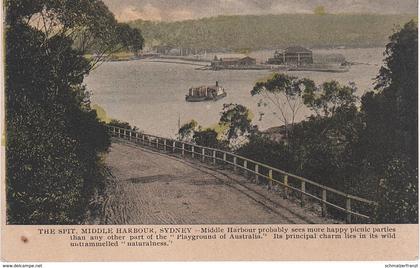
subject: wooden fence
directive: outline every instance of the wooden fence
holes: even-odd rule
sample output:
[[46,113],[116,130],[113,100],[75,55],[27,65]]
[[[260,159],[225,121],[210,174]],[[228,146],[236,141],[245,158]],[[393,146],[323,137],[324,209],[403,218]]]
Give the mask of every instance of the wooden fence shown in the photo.
[[108,126],[108,130],[112,137],[123,139],[139,144],[167,152],[180,154],[184,157],[189,157],[216,165],[227,165],[232,167],[235,172],[241,172],[246,176],[252,176],[257,183],[265,183],[269,189],[275,188],[280,189],[285,198],[298,198],[302,206],[310,199],[319,202],[322,216],[326,217],[329,211],[334,211],[339,214],[343,214],[347,223],[358,222],[368,223],[372,222],[372,217],[373,211],[377,203],[366,199],[345,193],[310,180],[281,170],[259,162],[225,151],[213,148],[206,147],[171,139],[150,135],[127,129],[112,126]]

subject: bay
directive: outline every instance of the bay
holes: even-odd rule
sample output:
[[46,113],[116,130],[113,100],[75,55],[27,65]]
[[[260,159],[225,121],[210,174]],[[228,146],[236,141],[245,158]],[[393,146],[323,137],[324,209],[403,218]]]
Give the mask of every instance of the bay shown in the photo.
[[[265,109],[263,118],[259,121],[261,109],[257,104],[260,98],[251,96],[250,92],[257,81],[269,77],[272,72],[268,70],[234,70],[212,71],[197,70],[197,65],[174,62],[165,62],[149,60],[135,60],[137,61],[114,62],[106,62],[92,72],[85,80],[86,85],[92,93],[92,103],[97,104],[106,110],[108,117],[128,122],[146,133],[168,137],[175,137],[178,129],[178,119],[182,124],[194,119],[201,125],[205,127],[212,127],[218,122],[224,103],[236,103],[241,104],[249,108],[253,115],[253,123],[258,125],[261,130],[281,125],[277,115],[273,114],[271,109]],[[374,81],[382,64],[384,48],[365,48],[361,49],[332,49],[314,50],[314,53],[323,54],[332,54],[339,53],[344,55],[348,61],[360,63],[352,66],[351,71],[344,73],[306,72],[289,72],[289,75],[312,78],[318,84],[326,81],[335,80],[343,84],[354,82],[358,88],[356,95],[360,96],[368,90],[372,90]],[[226,90],[229,96],[216,102],[189,103],[184,100],[189,87],[214,84],[217,80]],[[272,55],[273,51],[259,51],[249,54],[259,61],[263,61]],[[297,121],[305,119],[311,112],[304,108],[297,117]]]

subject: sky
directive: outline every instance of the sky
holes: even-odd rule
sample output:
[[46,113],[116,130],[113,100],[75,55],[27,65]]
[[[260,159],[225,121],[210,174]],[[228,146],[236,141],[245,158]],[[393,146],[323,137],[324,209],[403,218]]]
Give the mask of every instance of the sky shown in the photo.
[[295,13],[312,13],[316,6],[323,6],[328,13],[369,13],[388,14],[417,13],[418,0],[103,0],[119,21],[125,22],[138,19],[158,21],[172,21],[192,19],[221,15],[270,14]]

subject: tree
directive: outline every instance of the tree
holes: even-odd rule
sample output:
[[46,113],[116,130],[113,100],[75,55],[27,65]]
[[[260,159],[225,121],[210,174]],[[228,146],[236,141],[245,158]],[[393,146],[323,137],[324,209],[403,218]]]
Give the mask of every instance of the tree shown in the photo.
[[320,88],[313,87],[309,88],[307,94],[304,95],[304,104],[307,106],[317,114],[326,117],[333,117],[339,112],[356,107],[356,103],[358,99],[354,94],[357,89],[354,83],[350,83],[349,86],[344,86],[340,85],[337,81],[329,81],[322,84]]
[[384,220],[385,215],[391,215],[395,222],[401,222],[403,217],[410,214],[407,220],[412,221],[414,214],[395,209],[399,201],[410,200],[404,208],[409,211],[418,210],[417,198],[412,198],[413,191],[418,191],[412,185],[417,185],[418,176],[417,172],[418,160],[418,61],[418,39],[417,26],[415,22],[411,21],[390,37],[390,41],[386,48],[384,65],[380,70],[375,88],[377,92],[369,92],[362,97],[362,111],[366,127],[361,135],[359,147],[364,149],[359,152],[359,158],[365,159],[372,178],[378,186],[378,194],[379,198],[383,197],[387,200],[380,199],[382,203],[377,213],[379,221]]
[[80,223],[93,193],[100,190],[104,183],[102,168],[101,154],[105,153],[110,144],[106,126],[100,122],[95,111],[90,108],[90,94],[82,83],[84,78],[95,64],[84,57],[86,44],[104,48],[102,54],[121,46],[118,41],[118,33],[114,31],[116,23],[112,15],[101,1],[94,1],[10,0],[7,1],[5,94],[6,98],[6,149],[7,221],[11,224],[71,224]]
[[294,157],[293,153],[287,148],[285,144],[281,142],[275,141],[264,135],[258,134],[250,137],[249,142],[245,144],[236,150],[236,153],[247,158],[252,159],[258,162],[264,163],[271,166],[276,167],[285,171],[294,172],[298,163]]
[[210,128],[205,128],[207,129],[195,131],[193,137],[194,142],[198,145],[207,147],[216,148],[220,147],[221,142],[217,139],[218,135],[218,134],[215,130]]
[[274,109],[273,115],[274,114],[286,128],[286,137],[289,136],[290,129],[293,129],[297,115],[304,106],[304,99],[308,98],[313,95],[316,90],[315,83],[309,79],[299,79],[296,77],[283,74],[277,73],[265,81],[256,83],[251,93],[252,96],[262,96],[262,98],[257,105],[265,107],[271,105]]
[[235,146],[243,144],[247,139],[251,135],[257,131],[256,126],[251,125],[252,119],[251,112],[244,106],[237,104],[225,104],[219,121],[217,127],[213,128],[204,128],[201,126],[194,120],[182,125],[178,132],[178,138],[183,141],[193,142],[199,145],[217,148],[229,148],[229,146]]
[[388,162],[396,157],[399,158],[407,158],[412,166],[416,166],[418,161],[418,130],[417,126],[418,118],[418,105],[417,100],[418,96],[417,55],[418,40],[417,31],[417,25],[412,21],[404,26],[400,31],[393,34],[390,38],[390,43],[387,45],[385,53],[386,57],[385,64],[381,69],[377,78],[376,91],[365,94],[362,99],[362,111],[364,115],[367,126],[363,137],[365,143],[373,153],[366,156],[378,172],[385,170]]
[[384,177],[379,182],[379,195],[378,203],[379,205],[376,210],[376,221],[382,223],[418,223],[418,208],[416,204],[418,203],[418,187],[417,168],[411,170],[410,164],[401,159],[395,159],[390,161],[388,166],[384,173]]
[[[134,53],[142,48],[144,41],[139,30],[130,28],[127,24],[118,23],[115,19],[113,15],[102,1],[98,0],[36,0],[32,1],[24,0],[6,0],[7,25],[25,25],[43,33],[45,41],[54,39],[67,38],[72,40],[74,48],[82,54],[94,53],[95,57],[90,58],[90,64],[92,69],[99,63],[108,58],[111,53],[126,49],[131,49]],[[49,45],[46,41],[44,45]]]
[[134,131],[138,131],[138,128],[136,126],[132,126],[127,122],[122,121],[114,119],[111,119],[109,123],[108,124],[109,126],[113,126],[118,127],[124,129],[128,129]]
[[378,103],[380,110],[389,110],[380,118],[372,118],[369,123],[374,127],[375,121],[383,125],[387,125],[392,134],[387,142],[396,145],[396,151],[404,155],[408,155],[412,164],[417,166],[418,152],[418,128],[417,124],[418,120],[418,52],[418,32],[417,24],[413,21],[409,21],[400,31],[393,34],[390,38],[390,43],[386,46],[385,57],[385,66],[382,67],[378,76],[376,85],[377,95],[366,95],[364,108],[369,118],[374,112],[369,114],[369,104],[374,105],[372,101]]
[[144,41],[143,37],[138,29],[131,28],[129,25],[125,24],[119,23],[117,27],[117,31],[118,33],[119,31],[121,40],[123,47],[128,49],[134,53],[136,55],[138,55],[138,52],[142,49]]
[[182,141],[188,141],[188,142],[192,141],[194,136],[195,132],[199,130],[200,127],[197,122],[198,121],[192,120],[191,121],[182,125],[178,132],[178,138]]
[[[356,88],[354,84],[342,85],[335,81],[325,82],[318,87],[313,81],[306,79],[305,86],[301,86],[296,97],[299,104],[312,110],[315,113],[305,120],[293,124],[293,133],[284,140],[280,140],[277,146],[271,145],[273,141],[268,142],[258,138],[258,146],[264,148],[278,148],[283,155],[287,155],[288,160],[275,165],[296,174],[307,177],[326,185],[352,193],[358,184],[353,178],[356,171],[353,167],[357,165],[352,160],[353,155],[353,145],[358,142],[359,137],[363,124],[357,105]],[[269,157],[280,159],[276,156],[279,152],[275,152],[271,149],[267,149],[268,156],[262,154],[258,156],[263,159]],[[249,151],[248,146],[257,151],[253,145],[256,142],[252,141],[243,147],[242,151]],[[260,143],[266,143],[270,145],[265,146]],[[287,103],[282,104],[287,108]],[[287,148],[286,153],[283,148]]]
[[[252,116],[250,111],[244,106],[239,104],[224,104],[223,109],[219,123],[227,128],[226,134],[226,138],[229,143],[231,143],[236,139],[243,137],[244,138],[252,133],[256,128],[251,124],[252,120]],[[237,143],[241,144],[245,141],[243,140],[237,140]]]

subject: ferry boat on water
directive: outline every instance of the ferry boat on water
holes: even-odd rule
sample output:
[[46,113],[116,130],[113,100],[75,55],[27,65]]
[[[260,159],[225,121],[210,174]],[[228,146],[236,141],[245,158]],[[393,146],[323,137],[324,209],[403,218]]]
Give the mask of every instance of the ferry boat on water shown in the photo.
[[224,88],[219,86],[219,84],[217,80],[215,86],[205,86],[193,87],[189,88],[189,91],[187,96],[186,94],[185,100],[188,102],[195,102],[208,101],[212,101],[210,100],[216,101],[227,96],[227,94]]

